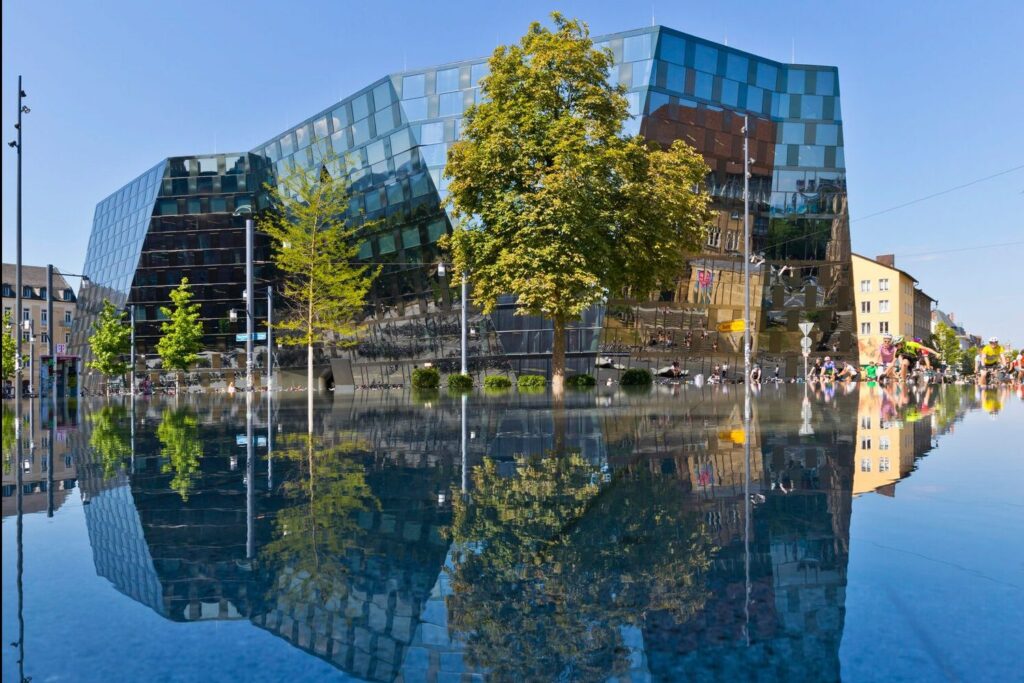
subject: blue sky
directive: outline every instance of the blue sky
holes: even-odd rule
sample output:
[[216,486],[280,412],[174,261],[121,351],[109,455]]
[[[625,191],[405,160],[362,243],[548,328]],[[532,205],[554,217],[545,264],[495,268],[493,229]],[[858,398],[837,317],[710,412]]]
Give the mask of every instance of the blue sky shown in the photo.
[[[25,119],[24,200],[24,261],[33,265],[51,262],[67,272],[81,271],[95,203],[166,156],[217,151],[244,151],[388,72],[488,54],[497,44],[517,40],[529,23],[555,9],[587,21],[597,35],[657,23],[783,61],[839,66],[854,250],[866,255],[896,253],[897,265],[916,276],[925,290],[972,331],[1024,344],[1024,313],[1019,298],[1024,235],[1024,168],[905,208],[870,217],[879,211],[1024,165],[1024,51],[1019,48],[1024,12],[1019,2],[952,3],[688,2],[411,2],[254,2],[238,3],[105,1],[79,2],[11,0],[3,3],[3,131],[13,140],[17,74],[24,75],[32,113]],[[3,147],[3,258],[14,261],[15,153]],[[973,250],[963,248],[1012,242],[1017,245]]]

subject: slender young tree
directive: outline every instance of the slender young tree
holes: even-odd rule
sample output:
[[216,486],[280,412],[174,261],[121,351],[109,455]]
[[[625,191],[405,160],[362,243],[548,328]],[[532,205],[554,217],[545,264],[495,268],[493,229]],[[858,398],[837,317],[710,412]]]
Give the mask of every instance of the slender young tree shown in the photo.
[[107,393],[109,396],[109,377],[123,377],[129,368],[125,356],[130,352],[131,328],[125,324],[125,311],[120,311],[108,300],[104,299],[99,315],[92,325],[93,331],[89,341],[94,359],[88,362],[88,366],[98,371],[107,378]]
[[955,331],[949,326],[942,322],[938,322],[933,336],[933,347],[940,352],[943,360],[951,366],[956,367],[962,362],[964,351],[960,348],[960,343]]
[[5,381],[9,380],[14,376],[16,349],[16,342],[13,336],[14,332],[10,313],[4,313],[3,318],[2,355],[2,379]]
[[[306,346],[307,351],[307,390],[308,412],[312,415],[314,384],[313,375],[314,345],[354,334],[362,317],[366,296],[379,269],[355,264],[359,249],[358,234],[360,227],[346,218],[349,207],[349,183],[339,158],[325,154],[322,162],[313,168],[296,167],[276,185],[266,185],[272,207],[260,219],[260,227],[272,240],[274,262],[283,280],[282,297],[286,311],[282,320],[274,325],[282,331],[281,343]],[[307,428],[312,431],[311,418]]]
[[647,292],[674,282],[685,267],[684,252],[697,249],[709,219],[709,196],[697,190],[710,170],[696,151],[679,141],[661,150],[640,137],[623,135],[623,127],[630,115],[624,88],[610,84],[606,75],[612,66],[611,52],[594,49],[587,25],[553,13],[553,31],[535,22],[517,45],[498,47],[489,60],[490,73],[481,83],[485,101],[466,112],[461,140],[450,147],[445,174],[450,180],[448,201],[461,225],[441,243],[452,253],[456,269],[470,274],[475,300],[491,313],[503,293],[517,296],[517,314],[543,315],[553,321],[552,387],[559,394],[564,383],[566,326],[613,291]]
[[162,335],[157,344],[157,351],[163,361],[163,367],[176,371],[175,378],[176,396],[179,390],[179,373],[187,370],[198,358],[198,354],[202,349],[203,326],[200,317],[200,305],[192,302],[193,295],[187,279],[183,277],[179,286],[170,293],[173,308],[161,307],[160,311],[167,320],[161,324]]

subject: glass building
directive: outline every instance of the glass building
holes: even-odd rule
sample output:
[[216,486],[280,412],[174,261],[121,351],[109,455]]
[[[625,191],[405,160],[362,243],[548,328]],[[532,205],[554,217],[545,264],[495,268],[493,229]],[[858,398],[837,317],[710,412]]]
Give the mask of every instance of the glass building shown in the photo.
[[[152,352],[168,291],[185,277],[195,284],[210,349],[231,351],[239,325],[228,321],[228,310],[241,307],[244,282],[244,218],[233,214],[242,205],[266,206],[259,188],[297,166],[313,169],[329,157],[328,172],[346,175],[351,183],[350,219],[365,225],[359,258],[383,266],[367,306],[368,327],[353,348],[324,349],[320,360],[356,383],[402,380],[414,364],[430,361],[445,370],[457,370],[459,353],[458,284],[438,275],[439,239],[453,227],[442,205],[447,193],[443,170],[449,146],[459,138],[465,110],[482,99],[480,84],[489,71],[485,58],[389,75],[241,154],[180,157],[163,161],[97,205],[84,273],[91,279],[80,301],[73,343],[85,356],[89,325],[104,296],[120,305],[137,304],[140,351]],[[743,115],[749,116],[753,248],[765,261],[751,269],[756,356],[794,376],[800,356],[798,322],[814,321],[816,350],[842,355],[854,344],[850,249],[838,76],[835,67],[783,64],[662,27],[651,27],[594,38],[596,46],[613,52],[612,82],[624,86],[631,116],[623,131],[665,145],[682,138],[702,153],[711,168],[706,184],[718,216],[701,254],[681,254],[687,270],[674,288],[644,300],[613,299],[588,313],[568,332],[569,365],[578,372],[600,365],[660,367],[678,359],[691,371],[707,371],[712,363],[742,361],[739,337],[717,333],[716,324],[742,317]],[[516,314],[511,299],[490,316],[470,315],[471,370],[548,371],[552,337],[550,322]],[[273,283],[266,242],[257,237],[257,290]],[[266,318],[265,301],[256,318]]]

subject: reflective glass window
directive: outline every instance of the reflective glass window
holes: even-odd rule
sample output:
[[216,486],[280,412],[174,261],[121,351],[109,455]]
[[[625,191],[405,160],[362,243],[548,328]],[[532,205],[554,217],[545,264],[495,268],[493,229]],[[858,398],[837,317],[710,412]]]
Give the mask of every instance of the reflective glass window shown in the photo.
[[728,79],[722,79],[722,92],[721,99],[724,104],[731,106],[738,106],[739,96],[739,84],[735,81]]
[[358,258],[364,260],[372,258],[373,254],[372,249],[372,244],[369,239],[361,244],[358,254]]
[[824,147],[808,145],[801,145],[799,148],[798,165],[803,166],[824,166]]
[[835,155],[835,166],[838,168],[845,168],[845,160],[844,147],[837,147]]
[[772,93],[772,116],[780,118],[787,118],[790,116],[789,109],[789,105],[790,99],[789,95],[782,93]]
[[355,98],[351,103],[353,119],[357,121],[366,118],[369,114],[369,103],[368,94],[365,93]]
[[385,134],[392,130],[395,126],[395,111],[393,106],[389,106],[373,115],[376,127],[376,134],[381,135]]
[[296,149],[302,149],[306,147],[310,144],[310,128],[308,124],[300,126],[295,130],[296,138]]
[[685,86],[685,70],[682,66],[678,66],[674,64],[667,64],[667,71],[666,87],[670,90],[680,93],[684,92]]
[[411,177],[410,182],[411,193],[413,197],[419,197],[429,193],[431,188],[429,175],[425,172],[422,172]]
[[428,224],[427,227],[428,239],[431,243],[435,242],[446,233],[446,221],[443,219],[439,219]]
[[389,106],[392,102],[391,86],[389,81],[385,81],[377,86],[373,90],[373,98],[375,110],[379,111]]
[[764,92],[762,89],[755,86],[748,86],[747,93],[746,108],[751,111],[758,113],[764,113]]
[[378,189],[374,189],[364,194],[364,198],[365,208],[367,212],[379,211],[382,207],[380,192]]
[[161,200],[159,203],[159,215],[173,215],[177,214],[177,200]]
[[396,243],[394,235],[381,235],[378,240],[379,253],[382,255],[396,252]]
[[758,62],[756,68],[756,83],[758,87],[769,90],[775,90],[777,86],[777,80],[778,70],[775,66],[762,62]]
[[718,57],[718,50],[712,47],[698,43],[695,47],[695,55],[694,64],[696,69],[709,73],[715,73],[717,69]]
[[439,96],[439,116],[450,116],[461,115],[463,110],[463,96],[460,91],[445,93]]
[[486,62],[484,63],[475,64],[471,66],[471,70],[470,87],[476,87],[479,83],[480,80],[489,74],[489,66]]
[[650,60],[644,60],[633,63],[632,68],[632,86],[637,87],[649,84],[651,71],[653,62]]
[[421,146],[420,151],[425,164],[429,167],[443,167],[446,161],[447,144],[443,144],[425,145]]
[[818,124],[816,127],[816,137],[815,142],[819,145],[830,145],[835,146],[838,142],[838,126],[834,124]]
[[419,230],[417,227],[413,227],[402,230],[402,241],[403,247],[407,249],[412,247],[419,246],[421,242]]
[[816,85],[815,90],[816,94],[821,95],[830,96],[834,94],[835,84],[835,76],[834,72],[828,71],[818,71],[816,75]]
[[386,186],[386,192],[388,204],[393,206],[403,202],[405,198],[403,184],[399,182],[400,183],[393,183]]
[[405,100],[423,97],[425,94],[425,74],[415,74],[417,75],[406,76],[403,78],[402,95],[402,99]]
[[327,117],[322,117],[315,120],[313,124],[313,129],[315,138],[320,139],[327,138],[329,135]]
[[344,106],[340,106],[331,113],[332,119],[333,129],[335,132],[341,130],[350,124],[350,121],[347,108]]
[[385,158],[385,149],[383,140],[378,140],[366,146],[368,163],[372,165],[382,162]]
[[292,154],[295,150],[294,139],[292,133],[286,133],[279,141],[282,157],[286,157]]
[[[198,159],[198,173],[201,175],[216,175],[218,171],[217,157],[212,157],[210,158],[202,158]],[[135,190],[137,186],[133,185],[133,190]]]
[[795,122],[783,122],[781,125],[781,142],[787,144],[803,144],[805,140],[805,129],[803,123]]
[[728,52],[726,64],[726,76],[731,79],[741,82],[747,82],[749,62],[746,57]]
[[804,71],[799,69],[791,69],[788,71],[787,82],[787,91],[791,94],[803,94],[805,90],[806,75]]
[[652,56],[652,37],[650,33],[643,33],[645,34],[627,37],[623,41],[623,61],[629,62],[648,59]]
[[429,145],[439,143],[444,141],[444,126],[442,122],[424,123],[420,128],[419,144],[423,145]]
[[421,98],[407,100],[403,101],[402,106],[407,120],[411,122],[422,120],[427,118],[427,97],[419,97]]
[[411,148],[412,144],[410,133],[408,128],[404,128],[390,136],[392,154],[397,154],[405,151]]
[[340,130],[339,132],[335,133],[331,136],[331,144],[333,149],[336,153],[341,154],[348,149],[347,136],[346,131]]
[[639,116],[641,107],[640,100],[640,93],[633,91],[625,94],[628,104],[630,116]]
[[710,100],[712,96],[713,78],[710,74],[698,71],[696,72],[695,87],[695,91],[694,93],[697,97]]
[[823,97],[815,95],[805,95],[801,97],[801,108],[800,117],[806,119],[821,119],[823,114]]
[[669,104],[669,95],[653,91],[649,93],[648,111],[652,113]]
[[364,119],[359,121],[358,121],[352,126],[353,140],[353,145],[359,145],[364,143],[370,139],[369,119]]
[[227,213],[227,208],[226,199],[222,197],[214,197],[210,199],[210,213]]
[[685,64],[685,51],[686,43],[684,39],[680,37],[663,33],[661,39],[661,54],[660,58],[665,61],[680,65]]
[[436,91],[439,93],[445,93],[455,91],[459,89],[459,68],[453,68],[451,69],[441,70],[436,73]]

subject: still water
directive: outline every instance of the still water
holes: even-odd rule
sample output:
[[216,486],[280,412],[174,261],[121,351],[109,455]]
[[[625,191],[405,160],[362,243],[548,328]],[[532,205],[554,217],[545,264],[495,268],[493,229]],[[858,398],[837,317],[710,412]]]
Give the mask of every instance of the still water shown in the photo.
[[186,397],[128,403],[26,404],[21,455],[16,454],[12,405],[4,404],[3,603],[3,681],[473,681],[1020,680],[1024,605],[1024,402],[1019,394],[950,386],[924,393],[884,391],[877,387],[806,394],[797,386],[766,386],[753,399],[750,426],[744,429],[742,392],[733,387],[660,386],[640,396],[607,390],[570,394],[558,405],[547,395],[411,395],[401,392],[365,392],[318,401],[309,438],[303,397]]

